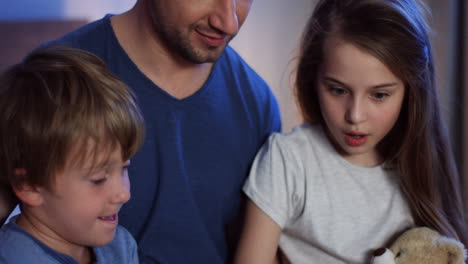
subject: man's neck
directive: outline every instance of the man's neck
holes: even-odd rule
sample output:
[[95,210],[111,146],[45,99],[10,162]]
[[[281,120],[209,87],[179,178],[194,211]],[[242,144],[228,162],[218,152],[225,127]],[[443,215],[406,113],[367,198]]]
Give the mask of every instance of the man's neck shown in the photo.
[[213,66],[213,63],[196,64],[188,61],[170,51],[163,45],[154,32],[152,32],[151,23],[146,17],[141,8],[135,7],[131,10],[118,16],[111,17],[111,24],[118,40],[122,47],[141,72],[162,89],[174,97],[181,99],[188,97],[200,89],[208,78]]

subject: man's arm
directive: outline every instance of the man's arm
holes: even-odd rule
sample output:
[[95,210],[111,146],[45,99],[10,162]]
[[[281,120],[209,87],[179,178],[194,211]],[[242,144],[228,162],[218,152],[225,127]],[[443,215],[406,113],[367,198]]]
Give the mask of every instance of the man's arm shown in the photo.
[[14,194],[10,189],[0,185],[0,227],[2,226],[8,217],[18,203],[18,201],[15,195]]

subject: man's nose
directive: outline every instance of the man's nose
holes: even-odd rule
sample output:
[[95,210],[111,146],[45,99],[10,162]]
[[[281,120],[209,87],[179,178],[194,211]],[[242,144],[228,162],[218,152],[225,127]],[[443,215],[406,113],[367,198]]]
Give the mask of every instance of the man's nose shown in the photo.
[[220,31],[228,35],[234,35],[238,32],[239,28],[239,23],[236,10],[237,0],[215,0],[216,3],[214,7],[214,12],[210,18],[210,25]]

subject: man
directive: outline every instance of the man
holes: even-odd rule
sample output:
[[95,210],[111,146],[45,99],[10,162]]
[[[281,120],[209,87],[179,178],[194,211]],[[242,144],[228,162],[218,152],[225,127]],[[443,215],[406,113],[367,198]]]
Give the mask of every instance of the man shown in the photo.
[[137,0],[135,6],[127,12],[116,16],[107,16],[50,43],[68,45],[89,51],[101,57],[109,68],[135,91],[146,123],[146,138],[140,152],[136,154],[129,170],[132,198],[122,209],[119,218],[120,223],[130,231],[138,243],[141,263],[230,263],[237,236],[236,226],[240,220],[241,188],[257,150],[272,131],[279,131],[281,127],[277,102],[265,83],[227,44],[235,36],[250,10],[251,0]]

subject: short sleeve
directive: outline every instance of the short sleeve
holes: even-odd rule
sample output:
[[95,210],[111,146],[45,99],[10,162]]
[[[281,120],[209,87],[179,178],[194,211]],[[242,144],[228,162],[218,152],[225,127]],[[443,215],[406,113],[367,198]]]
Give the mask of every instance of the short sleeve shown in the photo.
[[269,138],[257,154],[253,164],[248,178],[243,188],[243,190],[252,202],[256,205],[283,229],[289,221],[293,221],[302,212],[304,203],[304,175],[300,160],[295,154],[288,142],[286,137],[277,133],[273,133]]

